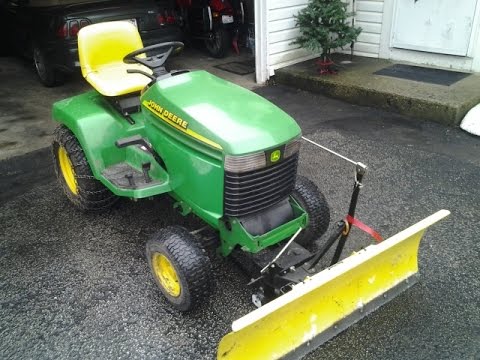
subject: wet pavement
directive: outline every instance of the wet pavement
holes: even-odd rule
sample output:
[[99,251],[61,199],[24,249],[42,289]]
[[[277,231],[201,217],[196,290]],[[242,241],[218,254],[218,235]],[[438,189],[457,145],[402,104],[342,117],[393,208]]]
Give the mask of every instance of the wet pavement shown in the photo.
[[[107,212],[99,214],[82,214],[71,207],[54,180],[47,150],[40,150],[35,157],[24,157],[13,165],[1,162],[0,194],[14,193],[0,198],[0,359],[52,358],[93,359],[214,359],[217,342],[229,329],[231,321],[254,309],[246,284],[248,280],[234,263],[218,258],[214,259],[216,287],[209,301],[197,312],[182,315],[169,307],[151,278],[144,256],[145,241],[163,226],[178,224],[194,229],[201,225],[195,218],[183,218],[172,210],[168,197],[134,202],[123,200]],[[256,91],[276,103],[297,119],[308,137],[369,166],[357,213],[359,218],[387,237],[443,208],[451,210],[453,215],[429,229],[420,247],[420,283],[307,356],[307,359],[478,359],[480,354],[480,256],[478,215],[480,200],[480,140],[456,129],[345,103],[280,86],[261,88]],[[353,179],[353,167],[304,143],[298,172],[312,178],[324,192],[331,207],[333,220],[345,216]],[[346,254],[371,243],[366,235],[354,229]]]

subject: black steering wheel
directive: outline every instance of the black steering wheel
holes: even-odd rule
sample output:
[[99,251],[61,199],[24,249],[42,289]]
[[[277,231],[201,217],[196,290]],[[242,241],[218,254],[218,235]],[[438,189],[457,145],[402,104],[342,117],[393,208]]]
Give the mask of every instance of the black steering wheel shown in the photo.
[[[162,67],[173,51],[176,52],[184,48],[184,43],[175,41],[173,42],[168,42],[156,44],[139,49],[129,53],[123,58],[123,62],[128,64],[132,64],[139,63],[153,70],[157,68]],[[168,48],[168,50],[156,55],[151,56],[147,56],[143,58],[137,56],[149,52],[153,50],[158,50]]]

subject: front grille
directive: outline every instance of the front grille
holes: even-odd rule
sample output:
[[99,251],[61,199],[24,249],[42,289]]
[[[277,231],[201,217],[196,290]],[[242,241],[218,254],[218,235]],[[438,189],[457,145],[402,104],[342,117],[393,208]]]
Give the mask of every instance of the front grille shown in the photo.
[[296,176],[298,160],[298,153],[272,166],[244,173],[239,173],[225,172],[224,209],[224,215],[234,217],[240,217],[254,213],[274,205],[289,196],[292,192],[294,188]]

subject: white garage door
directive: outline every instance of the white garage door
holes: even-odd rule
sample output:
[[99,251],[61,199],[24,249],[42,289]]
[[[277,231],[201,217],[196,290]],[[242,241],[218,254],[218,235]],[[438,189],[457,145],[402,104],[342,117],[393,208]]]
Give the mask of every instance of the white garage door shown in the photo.
[[470,41],[474,16],[477,0],[396,0],[396,5],[392,33],[391,47],[463,56],[467,55],[468,48]]

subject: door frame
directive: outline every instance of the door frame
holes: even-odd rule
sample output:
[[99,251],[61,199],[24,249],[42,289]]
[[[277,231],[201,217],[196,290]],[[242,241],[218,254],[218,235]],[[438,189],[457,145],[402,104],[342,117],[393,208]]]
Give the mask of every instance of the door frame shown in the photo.
[[264,83],[269,79],[268,58],[268,28],[267,30],[268,22],[268,1],[264,0],[257,1],[255,0],[254,3],[255,41],[255,66],[256,82],[260,84]]

